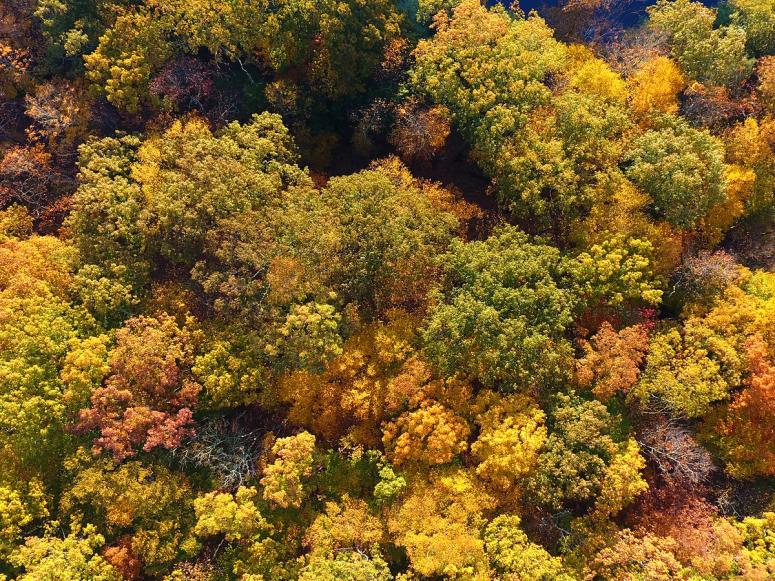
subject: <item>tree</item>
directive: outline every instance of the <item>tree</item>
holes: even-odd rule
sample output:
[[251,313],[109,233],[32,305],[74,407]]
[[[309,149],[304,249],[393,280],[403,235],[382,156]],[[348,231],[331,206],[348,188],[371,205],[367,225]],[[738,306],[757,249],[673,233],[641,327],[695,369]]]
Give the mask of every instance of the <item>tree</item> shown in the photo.
[[117,17],[114,23],[99,39],[99,44],[94,52],[84,56],[84,63],[87,70],[86,77],[92,83],[96,94],[105,96],[112,104],[131,113],[137,113],[142,106],[152,104],[148,87],[151,76],[169,57],[172,51],[158,19],[153,17],[152,13],[146,9],[130,10]]
[[318,515],[307,530],[304,537],[304,543],[310,550],[313,557],[348,551],[353,551],[364,555],[377,548],[382,541],[384,536],[383,525],[379,518],[371,513],[365,501],[351,498],[345,494],[340,503],[330,502],[326,503],[325,512]]
[[75,524],[87,514],[100,532],[112,538],[122,535],[115,548],[120,548],[125,540],[124,549],[141,561],[147,573],[157,573],[166,569],[179,558],[195,554],[199,547],[190,529],[194,524],[191,488],[186,478],[161,465],[145,464],[138,461],[130,461],[116,467],[110,459],[101,459],[91,464],[76,456],[70,465],[82,469],[76,473],[61,500],[62,513],[70,517]]
[[308,184],[307,175],[296,166],[295,147],[279,116],[266,113],[254,116],[244,125],[233,122],[214,135],[203,120],[194,117],[184,122],[177,121],[161,135],[147,139],[137,151],[137,162],[131,167],[131,176],[140,186],[146,203],[140,214],[141,229],[154,249],[173,262],[191,265],[202,254],[207,232],[218,226],[218,221],[261,206],[287,186]]
[[570,322],[575,300],[570,291],[563,287],[562,275],[568,264],[558,250],[539,241],[531,242],[527,236],[514,227],[503,227],[485,241],[468,243],[455,240],[442,260],[444,276],[425,325],[423,339],[428,358],[445,375],[462,372],[490,387],[497,385],[507,391],[545,384],[561,376],[563,364],[568,358],[570,347],[562,335]]
[[316,437],[306,432],[302,432],[296,435],[277,439],[270,449],[275,460],[266,466],[263,477],[260,482],[263,487],[263,498],[274,505],[284,508],[292,507],[299,508],[306,497],[304,482],[312,473],[313,467]]
[[403,165],[394,158],[373,164],[371,169],[353,175],[331,179],[322,193],[327,206],[334,208],[341,227],[341,237],[337,267],[332,272],[332,282],[346,302],[354,302],[370,317],[391,307],[411,306],[424,300],[425,291],[436,272],[435,258],[445,250],[459,226],[458,219],[441,204],[452,200],[434,199],[438,191],[412,177]]
[[[382,440],[380,425],[388,417],[402,411],[406,401],[430,379],[427,367],[411,360],[416,342],[416,321],[401,311],[388,312],[388,321],[365,325],[344,343],[341,355],[328,362],[323,374],[316,374],[311,370],[301,370],[287,374],[280,380],[280,397],[291,404],[289,419],[331,442],[348,433],[355,442],[374,447]],[[405,363],[413,366],[405,370],[417,373],[403,376],[399,374]]]
[[713,403],[727,399],[730,391],[738,382],[740,378],[733,345],[722,336],[716,335],[696,319],[688,322],[683,328],[667,328],[655,334],[651,341],[645,369],[637,386],[630,392],[630,396],[646,404],[653,398],[657,400],[654,404],[659,408],[660,399],[671,413],[679,417],[692,418],[701,416],[708,412]]
[[775,48],[775,12],[770,4],[757,0],[735,0],[730,4],[733,11],[732,20],[734,24],[738,25],[745,31],[747,44],[752,54],[757,56],[771,54]]
[[770,347],[758,336],[749,340],[746,346],[747,356],[751,373],[747,379],[743,390],[735,396],[733,400],[711,425],[711,439],[718,440],[727,463],[726,470],[737,478],[748,478],[760,475],[767,476],[775,474],[775,432],[772,428],[773,406],[773,390],[775,390],[775,366],[768,351]]
[[370,556],[356,551],[345,550],[333,554],[326,558],[311,558],[309,562],[301,571],[299,577],[299,581],[389,581],[392,577],[387,564],[378,553]]
[[234,2],[224,2],[220,0],[199,0],[192,2],[150,0],[147,4],[154,12],[162,28],[173,33],[185,42],[189,51],[195,54],[201,48],[205,48],[217,58],[238,59],[246,54],[250,55],[260,49],[268,5],[268,1],[252,2],[241,0]]
[[775,130],[775,121],[768,116],[759,121],[754,118],[749,118],[729,130],[727,138],[727,147],[729,160],[753,171],[755,176],[751,196],[745,201],[747,210],[752,214],[764,212],[773,207],[775,200],[773,193],[775,186],[775,165],[772,160],[773,154],[773,149],[771,145]]
[[538,467],[530,476],[528,490],[539,502],[559,511],[565,503],[590,503],[601,496],[608,468],[618,453],[620,446],[612,439],[613,419],[604,405],[596,401],[585,401],[574,395],[557,395],[554,409],[550,413],[548,423],[550,427],[549,436],[538,460]]
[[674,420],[660,418],[640,429],[639,440],[641,448],[647,457],[657,468],[661,476],[670,484],[676,484],[690,489],[702,485],[709,477],[715,468],[710,453],[698,443],[689,430]]
[[432,400],[424,400],[414,410],[406,412],[393,421],[386,423],[383,427],[383,440],[388,458],[395,465],[399,467],[406,463],[443,464],[451,462],[456,455],[466,452],[468,448],[467,440],[470,430],[466,422],[439,403]]
[[723,202],[726,197],[726,184],[724,170],[724,151],[722,143],[705,130],[692,129],[685,121],[674,119],[666,122],[664,128],[648,131],[635,139],[627,159],[627,176],[653,198],[654,211],[673,225],[690,230],[702,218],[713,205]]
[[746,517],[740,522],[734,524],[743,535],[743,552],[750,558],[752,562],[763,567],[770,576],[775,570],[775,539],[772,532],[775,524],[775,513],[766,510],[760,517]]
[[460,469],[449,469],[432,475],[429,481],[417,480],[400,504],[395,507],[388,516],[388,528],[396,545],[404,548],[409,558],[411,570],[422,576],[447,575],[451,576],[458,575],[472,577],[486,573],[488,566],[480,531],[485,522],[482,512],[492,506],[493,500],[473,478]]
[[603,549],[598,553],[587,567],[585,579],[592,581],[600,578],[621,579],[625,581],[635,581],[641,579],[647,579],[655,581],[665,581],[681,579],[681,565],[674,556],[675,542],[670,539],[665,539],[651,535],[640,537],[635,536],[631,531],[625,529],[618,534],[615,543]]
[[93,139],[79,147],[79,187],[73,195],[71,212],[66,221],[67,233],[78,250],[84,263],[112,263],[123,264],[142,263],[144,240],[139,229],[139,212],[143,205],[142,194],[138,186],[129,179],[132,165],[136,160],[136,151],[140,144],[140,139],[133,136],[121,136],[113,138]]
[[650,241],[630,238],[626,239],[621,235],[615,235],[599,244],[595,244],[585,251],[579,254],[569,266],[570,274],[575,284],[575,293],[579,301],[589,309],[601,306],[620,307],[628,303],[644,303],[648,305],[660,305],[662,297],[661,282],[653,271],[652,264],[653,248]]
[[640,374],[640,368],[648,349],[648,330],[642,325],[626,327],[616,332],[609,322],[604,322],[590,341],[582,341],[581,346],[584,351],[584,357],[576,361],[576,378],[580,385],[591,389],[595,396],[603,402],[620,393],[627,393],[637,381]]
[[15,146],[6,149],[0,161],[0,202],[5,206],[15,203],[19,203],[30,209],[36,214],[40,214],[44,206],[48,204],[53,197],[53,191],[59,181],[56,170],[52,166],[51,155],[40,145],[35,145],[31,147]]
[[111,371],[103,386],[93,391],[91,398],[91,407],[81,410],[77,427],[80,431],[99,430],[99,436],[94,442],[93,449],[96,455],[106,450],[118,461],[134,456],[139,446],[146,452],[158,447],[173,449],[179,446],[183,438],[192,433],[193,413],[201,387],[191,376],[190,367],[193,363],[196,336],[190,320],[182,327],[168,314],[157,318],[141,317],[129,320],[116,334],[116,345],[110,354],[109,362]]
[[104,542],[104,537],[96,533],[95,529],[91,524],[80,529],[76,528],[64,538],[59,538],[51,534],[41,537],[29,537],[24,544],[9,558],[14,565],[21,568],[23,572],[15,578],[25,581],[41,580],[84,581],[119,581],[120,575],[97,551]]
[[197,519],[194,532],[197,536],[205,537],[223,534],[227,541],[247,540],[257,533],[269,528],[268,524],[259,511],[254,500],[259,492],[253,487],[239,487],[234,494],[222,493],[216,491],[210,492],[196,499],[193,504]]
[[10,476],[19,468],[24,473],[38,474],[46,481],[56,477],[56,463],[52,464],[51,459],[61,454],[68,441],[64,428],[75,408],[82,406],[86,392],[70,382],[68,356],[86,346],[98,353],[96,344],[84,343],[90,335],[99,333],[97,324],[83,309],[72,306],[66,298],[76,256],[71,247],[55,238],[34,236],[26,240],[9,239],[0,245],[0,353],[0,452]]
[[[479,436],[471,447],[471,452],[479,462],[476,468],[476,474],[491,485],[499,495],[516,496],[520,495],[519,484],[535,470],[540,452],[546,442],[547,432],[545,425],[545,415],[530,398],[520,395],[508,396],[501,398],[492,393],[480,395],[480,399],[485,408],[475,419],[480,428]],[[489,405],[483,403],[488,400]]]
[[643,125],[649,125],[653,122],[653,118],[661,113],[666,114],[677,114],[679,109],[678,95],[687,83],[674,61],[664,56],[659,56],[643,62],[635,72],[628,78],[630,97],[630,106]]
[[436,35],[420,42],[415,51],[416,64],[410,74],[411,81],[419,93],[426,94],[436,103],[448,107],[456,124],[480,151],[490,151],[498,146],[504,138],[525,125],[532,110],[548,102],[551,92],[543,81],[549,74],[559,72],[564,60],[564,48],[553,39],[551,30],[537,15],[526,19],[512,19],[502,8],[486,9],[476,0],[465,0],[453,9],[451,17],[441,17],[436,24]]
[[24,532],[28,530],[33,522],[49,516],[45,495],[45,490],[40,480],[34,479],[16,488],[5,485],[0,485],[0,555],[4,560],[16,548]]
[[691,0],[661,0],[647,10],[649,17],[648,26],[666,37],[670,46],[672,56],[687,77],[707,84],[735,87],[750,74],[753,62],[746,54],[746,32],[738,26],[732,25],[715,28],[716,11]]
[[559,581],[569,581],[573,577],[568,573],[564,572],[561,559],[551,555],[541,546],[531,542],[520,527],[522,519],[515,515],[503,514],[496,517],[487,524],[484,533],[486,551],[494,571],[505,578],[512,578],[528,581],[540,581],[546,579],[555,579]]
[[443,106],[436,106],[429,108],[421,107],[416,101],[409,101],[397,107],[395,123],[389,139],[404,160],[411,161],[417,160],[424,161],[429,161],[443,148],[451,131],[448,112]]
[[526,18],[513,18],[500,6],[488,10],[475,0],[467,0],[454,7],[451,18],[442,12],[436,23],[436,35],[420,42],[415,51],[416,64],[410,72],[410,80],[416,92],[447,108],[455,124],[472,145],[476,159],[487,174],[495,179],[502,202],[514,212],[528,210],[531,217],[537,214],[544,223],[549,213],[544,189],[551,189],[560,202],[555,212],[572,205],[574,180],[572,164],[563,154],[561,141],[552,135],[552,118],[539,108],[550,104],[552,93],[545,80],[561,72],[566,61],[566,48],[553,39],[551,30],[537,14]]
[[264,35],[270,62],[280,73],[295,67],[301,67],[311,88],[330,98],[336,98],[364,92],[366,83],[381,62],[386,45],[400,35],[401,16],[392,2],[385,0],[325,0],[318,2],[307,0],[281,0],[272,4],[267,14]]

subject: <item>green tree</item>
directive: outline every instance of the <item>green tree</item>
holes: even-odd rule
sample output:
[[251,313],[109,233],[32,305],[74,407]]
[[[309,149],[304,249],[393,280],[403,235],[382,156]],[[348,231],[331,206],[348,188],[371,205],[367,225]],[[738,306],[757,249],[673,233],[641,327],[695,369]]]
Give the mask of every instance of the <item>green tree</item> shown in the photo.
[[304,70],[310,87],[328,97],[335,98],[366,91],[366,83],[382,60],[385,48],[390,41],[399,38],[401,30],[401,15],[390,0],[278,0],[270,4],[264,31],[270,63],[280,72],[298,66]]
[[145,202],[140,214],[141,228],[151,248],[173,262],[191,265],[202,252],[207,232],[217,226],[219,220],[259,207],[289,185],[309,183],[306,174],[296,166],[297,157],[292,139],[278,116],[265,113],[253,116],[244,126],[233,122],[214,135],[204,120],[193,118],[183,122],[177,121],[161,135],[147,139],[137,151],[137,162],[131,166],[131,178],[140,185]]
[[658,215],[677,227],[691,229],[714,205],[724,202],[726,198],[726,185],[723,144],[707,131],[691,128],[684,120],[665,118],[664,128],[648,131],[635,139],[631,150],[626,157],[626,173],[631,180],[653,198],[653,209]]
[[363,172],[330,180],[322,194],[327,206],[334,208],[340,225],[341,237],[336,268],[331,270],[332,283],[346,302],[354,302],[370,316],[391,307],[424,301],[425,291],[437,271],[435,258],[445,250],[459,226],[458,219],[434,198],[438,191],[414,179],[396,159],[388,159]]
[[687,77],[713,85],[735,87],[750,74],[753,62],[746,53],[746,32],[738,26],[733,25],[715,28],[716,11],[692,0],[661,0],[654,5],[648,8],[648,26],[667,38],[673,57]]
[[730,5],[733,10],[733,22],[745,31],[748,45],[752,53],[758,56],[772,54],[775,49],[775,7],[769,2],[765,0],[731,0]]
[[533,242],[523,233],[513,227],[503,227],[484,242],[465,243],[456,240],[441,261],[444,271],[443,282],[436,294],[423,331],[425,350],[430,360],[446,375],[463,372],[489,386],[497,386],[506,391],[547,384],[561,377],[570,352],[570,346],[563,334],[571,322],[575,300],[572,293],[563,286],[563,275],[567,268],[567,261],[557,249],[537,241]]

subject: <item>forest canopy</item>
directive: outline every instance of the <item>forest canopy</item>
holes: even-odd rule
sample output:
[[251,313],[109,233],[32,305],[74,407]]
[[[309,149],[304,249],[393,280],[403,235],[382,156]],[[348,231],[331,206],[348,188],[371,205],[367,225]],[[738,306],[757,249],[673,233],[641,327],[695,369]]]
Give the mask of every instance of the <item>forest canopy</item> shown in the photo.
[[775,5],[771,0],[694,1],[554,0],[544,4],[447,0],[7,0],[0,2],[0,581],[436,581],[764,581],[775,576]]

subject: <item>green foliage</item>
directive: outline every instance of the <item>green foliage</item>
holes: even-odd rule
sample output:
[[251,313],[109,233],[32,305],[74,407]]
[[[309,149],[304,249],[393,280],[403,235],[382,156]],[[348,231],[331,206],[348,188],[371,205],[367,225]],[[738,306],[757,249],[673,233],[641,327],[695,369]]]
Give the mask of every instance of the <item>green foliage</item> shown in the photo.
[[391,159],[357,174],[331,179],[323,193],[325,203],[336,211],[341,230],[337,268],[332,269],[333,282],[346,302],[355,302],[369,314],[412,301],[411,293],[419,291],[418,301],[424,300],[423,291],[435,271],[435,257],[445,250],[458,227],[458,220],[453,214],[435,205],[432,196],[434,192],[415,180],[397,160]]
[[726,187],[723,144],[706,130],[696,130],[683,121],[676,119],[667,119],[664,128],[648,131],[635,139],[631,150],[627,157],[627,175],[652,198],[655,213],[677,227],[692,228],[714,205],[722,203],[726,198]]
[[217,226],[218,221],[257,207],[288,185],[305,183],[307,178],[295,164],[296,156],[292,141],[279,116],[266,114],[253,116],[250,122],[244,125],[233,122],[214,135],[205,122],[196,118],[183,122],[177,121],[161,135],[146,140],[137,152],[137,162],[131,167],[131,176],[140,186],[145,203],[139,217],[142,230],[152,248],[175,263],[191,264],[202,252],[207,232]]
[[280,0],[272,3],[267,15],[265,35],[270,62],[280,71],[299,66],[306,68],[307,80],[312,87],[326,96],[334,98],[365,91],[366,83],[381,61],[385,47],[400,36],[401,17],[394,4],[388,0]]
[[423,334],[426,352],[430,360],[445,374],[463,372],[489,386],[498,385],[506,391],[544,385],[561,376],[571,348],[562,335],[571,321],[575,301],[571,291],[563,287],[562,275],[567,268],[567,262],[556,248],[531,240],[514,227],[505,227],[483,242],[466,243],[454,241],[449,252],[440,260],[444,270],[443,284],[437,292]]
[[775,49],[775,8],[769,1],[755,0],[735,0],[729,3],[734,11],[733,22],[741,27],[745,32],[748,45],[752,53],[757,56],[771,54]]
[[715,28],[716,11],[691,0],[659,0],[656,4],[648,9],[649,17],[648,25],[659,33],[666,36],[671,48],[672,55],[687,77],[709,84],[733,87],[743,81],[751,73],[752,61],[746,54],[746,30],[734,25]]

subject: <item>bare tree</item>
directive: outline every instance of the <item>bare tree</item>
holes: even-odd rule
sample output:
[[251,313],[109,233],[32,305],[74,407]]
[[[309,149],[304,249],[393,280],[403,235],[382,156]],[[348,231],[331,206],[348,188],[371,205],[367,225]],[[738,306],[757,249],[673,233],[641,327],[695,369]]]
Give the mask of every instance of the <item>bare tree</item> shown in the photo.
[[715,469],[710,453],[700,445],[696,441],[687,428],[681,425],[675,420],[664,417],[659,417],[641,430],[638,438],[642,449],[646,455],[657,468],[664,479],[671,483],[692,486],[700,485],[707,481],[710,475]]
[[198,425],[196,434],[184,445],[175,450],[175,454],[183,464],[209,470],[217,480],[220,487],[226,489],[235,489],[254,478],[257,470],[257,461],[261,452],[261,433],[244,429],[240,422],[241,416],[230,419],[220,418],[211,420]]

